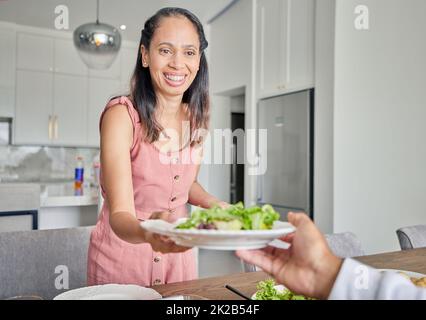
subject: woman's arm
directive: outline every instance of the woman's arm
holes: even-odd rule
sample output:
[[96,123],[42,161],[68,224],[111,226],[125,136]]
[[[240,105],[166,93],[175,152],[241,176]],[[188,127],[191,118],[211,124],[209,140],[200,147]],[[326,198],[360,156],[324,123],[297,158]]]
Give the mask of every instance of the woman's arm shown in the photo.
[[[114,233],[120,238],[125,241],[133,244],[150,243],[154,251],[166,253],[173,252],[182,252],[188,250],[189,248],[177,246],[169,239],[142,229],[136,215],[135,209],[132,178],[130,152],[133,141],[133,125],[128,113],[127,106],[121,105],[117,105],[106,111],[102,119],[101,132],[101,160],[103,183],[107,196],[106,199],[110,213],[109,218],[110,225]],[[153,213],[150,219],[157,219],[166,218],[166,213]]]
[[133,194],[131,166],[130,151],[133,140],[133,125],[127,110],[127,106],[121,105],[117,105],[107,110],[102,118],[101,129],[101,161],[103,184],[107,196],[106,200],[110,211],[109,222],[112,229],[118,237],[125,241],[136,244],[145,242],[145,235],[144,230],[140,228],[138,219],[136,217]]
[[[218,205],[224,208],[230,205],[229,204],[218,199],[204,190],[204,188],[198,183],[197,178],[192,185],[189,192],[189,204],[200,207],[206,209],[210,208],[215,205]],[[198,165],[196,178],[200,169],[200,165]]]

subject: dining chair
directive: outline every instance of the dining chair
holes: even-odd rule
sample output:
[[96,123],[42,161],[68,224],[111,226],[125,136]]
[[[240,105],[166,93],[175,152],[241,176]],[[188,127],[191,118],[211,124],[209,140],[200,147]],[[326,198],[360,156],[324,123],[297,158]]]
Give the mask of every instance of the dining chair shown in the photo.
[[[337,256],[343,258],[349,258],[354,257],[363,256],[365,253],[359,240],[356,235],[350,232],[343,232],[345,233],[330,234],[326,234],[325,237],[331,251]],[[243,272],[251,272],[260,271],[259,268],[251,264],[241,261],[242,267]]]
[[396,231],[400,246],[402,250],[406,250],[424,247],[426,247],[426,225],[418,225],[414,226],[404,227],[397,230]]
[[326,234],[325,237],[329,246],[331,251],[337,256],[343,258],[350,258],[354,257],[363,256],[365,253],[362,247],[361,243],[355,234],[351,232],[345,232],[341,233],[331,234]]
[[32,295],[39,296],[45,299],[51,299],[65,291],[86,286],[87,254],[92,227],[79,227],[81,228],[4,232],[0,233],[0,299],[5,299],[16,296],[27,296]]

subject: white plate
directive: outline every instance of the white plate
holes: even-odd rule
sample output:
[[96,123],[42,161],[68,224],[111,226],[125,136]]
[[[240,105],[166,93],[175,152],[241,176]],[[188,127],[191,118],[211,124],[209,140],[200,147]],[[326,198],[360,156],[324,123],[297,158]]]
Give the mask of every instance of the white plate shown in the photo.
[[295,231],[295,227],[287,222],[275,221],[272,230],[242,230],[238,231],[218,230],[205,230],[191,229],[187,230],[175,229],[176,226],[186,221],[187,217],[179,220],[172,224],[162,220],[147,220],[141,223],[142,227],[149,231],[170,237],[176,244],[191,247],[198,247],[203,249],[218,250],[260,249],[267,246],[273,240]]
[[54,300],[148,300],[161,299],[162,297],[158,292],[152,289],[134,285],[105,284],[107,285],[101,285],[81,288],[65,292],[55,297]]
[[417,278],[421,278],[426,277],[426,275],[424,274],[419,273],[415,272],[402,270],[392,269],[377,269],[381,272],[387,272],[402,273],[410,277]]

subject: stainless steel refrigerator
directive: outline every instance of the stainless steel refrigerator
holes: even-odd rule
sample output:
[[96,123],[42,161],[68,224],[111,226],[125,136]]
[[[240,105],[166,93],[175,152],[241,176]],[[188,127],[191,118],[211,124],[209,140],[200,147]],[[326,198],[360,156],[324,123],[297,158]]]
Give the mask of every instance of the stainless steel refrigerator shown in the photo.
[[266,149],[259,145],[259,155],[262,161],[267,164],[266,171],[263,175],[258,176],[258,204],[261,205],[266,203],[270,204],[281,213],[281,219],[285,220],[288,211],[302,211],[307,213],[312,219],[314,214],[313,192],[314,158],[314,141],[313,137],[314,131],[314,90],[312,89],[266,99],[260,101],[258,108],[259,129],[267,129]]

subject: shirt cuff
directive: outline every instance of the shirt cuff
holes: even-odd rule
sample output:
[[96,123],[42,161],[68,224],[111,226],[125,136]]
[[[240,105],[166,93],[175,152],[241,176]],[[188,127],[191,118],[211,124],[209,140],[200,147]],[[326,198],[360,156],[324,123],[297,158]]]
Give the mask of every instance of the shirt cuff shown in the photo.
[[360,299],[367,300],[371,300],[376,298],[377,283],[380,282],[380,278],[381,276],[379,271],[365,265],[355,260],[347,258],[345,259],[329,296],[329,300],[356,300]]

